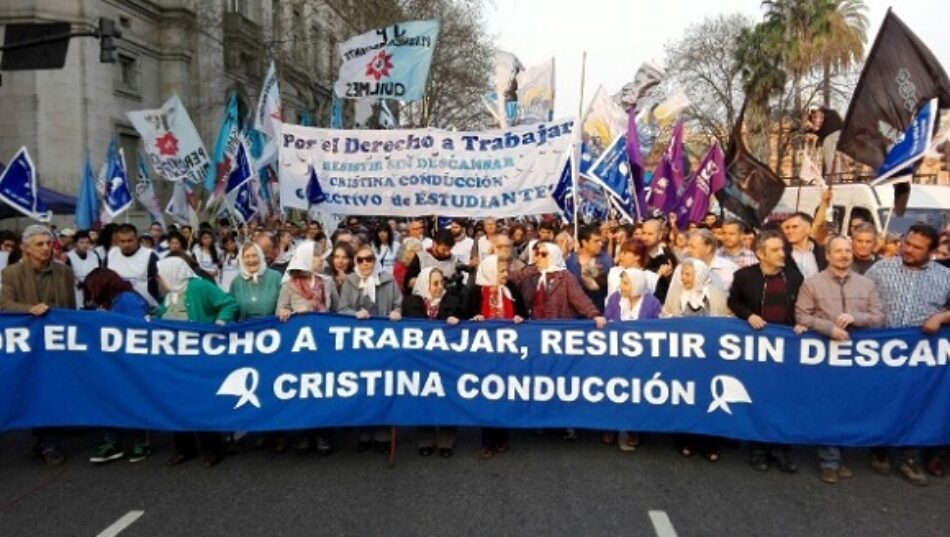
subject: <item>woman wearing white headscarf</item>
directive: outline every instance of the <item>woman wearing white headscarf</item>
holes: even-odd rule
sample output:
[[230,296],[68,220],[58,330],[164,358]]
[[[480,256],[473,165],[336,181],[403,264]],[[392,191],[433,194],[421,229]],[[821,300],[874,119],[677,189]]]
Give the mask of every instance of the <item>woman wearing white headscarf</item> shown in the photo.
[[[404,317],[446,321],[450,326],[459,323],[460,300],[456,295],[446,293],[444,278],[442,271],[435,267],[429,267],[421,270],[414,283],[411,295],[403,299],[402,312]],[[418,450],[419,456],[431,456],[436,448],[444,459],[453,456],[458,427],[439,426],[439,427],[417,427]]]
[[[702,260],[690,258],[683,261],[679,270],[680,285],[671,286],[663,311],[673,317],[723,317],[732,315],[726,304],[726,298],[721,290],[711,283],[710,269]],[[681,434],[674,436],[674,443],[682,456],[688,457],[698,450],[711,463],[719,460],[719,439],[710,436]]]
[[[528,313],[525,303],[517,286],[508,281],[508,268],[507,263],[499,259],[497,255],[489,255],[479,263],[475,278],[475,286],[471,287],[466,302],[465,316],[475,321],[494,320],[513,320],[515,324],[521,323]],[[509,429],[484,427],[481,434],[482,449],[479,455],[483,460],[509,451]]]
[[241,248],[239,256],[239,273],[232,283],[230,293],[234,298],[237,304],[237,320],[241,321],[274,315],[277,308],[277,304],[281,283],[281,273],[267,267],[265,257],[260,247],[255,242],[248,242]]
[[[282,277],[276,307],[277,316],[281,322],[286,322],[293,314],[335,312],[339,304],[339,299],[333,279],[329,276],[322,274],[323,257],[317,249],[316,243],[308,240],[297,246]],[[332,429],[310,429],[297,432],[294,449],[298,454],[305,455],[314,451],[321,456],[330,455],[334,450],[330,439]],[[280,452],[286,450],[286,440],[283,434],[277,433],[274,438],[275,451]]]
[[[561,247],[551,242],[538,242],[533,249],[534,264],[509,275],[510,279],[519,285],[526,302],[529,306],[532,319],[562,320],[583,318],[592,319],[599,330],[606,326],[606,320],[582,288],[580,284],[566,268]],[[574,429],[567,429],[564,435],[564,440],[575,440],[577,436]]]
[[[233,298],[224,292],[213,282],[200,277],[196,274],[185,260],[179,257],[170,256],[158,262],[157,269],[160,286],[166,292],[156,316],[164,320],[175,320],[221,324],[234,320],[237,306]],[[207,433],[177,433],[173,434],[175,453],[166,465],[172,466],[180,464],[198,456],[200,448],[204,453],[205,466],[211,467],[217,465],[224,458],[224,445],[220,433]]]
[[628,321],[659,318],[663,306],[648,290],[649,286],[646,273],[640,269],[629,268],[618,271],[611,271],[608,277],[608,294],[605,306],[605,316],[609,322]]

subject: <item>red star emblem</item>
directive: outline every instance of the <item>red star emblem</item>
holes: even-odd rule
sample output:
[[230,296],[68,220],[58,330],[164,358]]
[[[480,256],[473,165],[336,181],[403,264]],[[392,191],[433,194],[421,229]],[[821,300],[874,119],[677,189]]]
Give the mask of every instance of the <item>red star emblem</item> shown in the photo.
[[284,121],[282,119],[282,107],[279,107],[276,109],[272,113],[270,117],[275,120],[280,122]]
[[161,156],[174,156],[178,154],[178,141],[171,131],[156,139],[155,143]]
[[371,76],[378,82],[382,77],[390,75],[390,71],[394,66],[391,61],[392,55],[387,55],[385,49],[382,49],[377,55],[373,57],[367,65],[366,74],[367,76]]

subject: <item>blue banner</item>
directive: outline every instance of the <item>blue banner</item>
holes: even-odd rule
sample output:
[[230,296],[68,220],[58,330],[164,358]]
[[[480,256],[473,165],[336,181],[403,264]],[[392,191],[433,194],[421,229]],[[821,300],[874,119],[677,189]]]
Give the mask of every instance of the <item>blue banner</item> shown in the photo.
[[106,184],[104,196],[104,205],[110,217],[114,218],[130,208],[133,201],[127,171],[123,148],[117,146],[116,140],[112,139],[107,154],[107,167]]
[[381,425],[447,425],[534,428],[577,427],[594,429],[697,433],[768,442],[854,446],[922,446],[950,444],[950,327],[928,337],[917,328],[856,331],[851,341],[835,342],[813,335],[796,336],[787,326],[753,331],[739,320],[699,318],[617,323],[596,331],[590,321],[448,324],[406,319],[399,322],[316,314],[294,315],[284,324],[272,318],[225,326],[140,321],[107,313],[55,310],[42,317],[0,314],[0,430],[45,426],[106,426],[172,430],[263,431],[318,427]]
[[937,99],[932,99],[921,107],[906,130],[898,140],[889,150],[884,161],[877,171],[877,176],[871,185],[880,184],[895,175],[904,175],[913,173],[912,165],[924,157],[933,139],[934,126],[940,115]]
[[0,167],[0,201],[4,202],[26,216],[44,222],[48,222],[52,216],[39,196],[39,188],[36,176],[36,170],[26,148],[22,146],[6,168]]

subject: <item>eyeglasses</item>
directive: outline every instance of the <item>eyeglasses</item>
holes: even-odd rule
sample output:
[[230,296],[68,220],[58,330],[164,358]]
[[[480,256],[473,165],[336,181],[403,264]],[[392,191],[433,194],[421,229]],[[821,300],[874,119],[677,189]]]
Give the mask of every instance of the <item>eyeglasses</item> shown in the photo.
[[368,263],[375,262],[375,257],[373,256],[361,257],[363,256],[359,256],[355,258],[358,263]]
[[546,252],[537,251],[539,252],[534,252],[534,256],[537,257],[545,258],[548,257],[548,253],[545,251]]

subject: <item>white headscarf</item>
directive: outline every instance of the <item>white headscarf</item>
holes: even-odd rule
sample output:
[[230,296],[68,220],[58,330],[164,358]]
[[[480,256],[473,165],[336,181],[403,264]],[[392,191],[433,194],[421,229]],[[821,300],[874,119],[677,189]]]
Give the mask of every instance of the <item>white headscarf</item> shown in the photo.
[[282,283],[288,282],[292,279],[291,272],[293,270],[305,272],[309,274],[313,272],[313,260],[315,249],[315,243],[309,240],[300,244],[295,250],[293,255],[290,260],[282,278]]
[[[379,282],[378,274],[379,270],[378,259],[373,267],[371,274],[365,278],[359,271],[359,264],[356,260],[359,255],[359,251],[366,251],[367,247],[361,247],[354,257],[355,268],[353,273],[360,279],[358,287],[361,292],[361,296],[366,295],[372,303],[376,304],[376,288]],[[375,253],[369,248],[370,253],[375,257]],[[425,280],[427,286],[429,280]],[[415,283],[418,283],[418,276]]]
[[512,298],[510,291],[505,285],[499,285],[498,280],[498,269],[499,261],[497,255],[493,254],[484,258],[478,265],[475,278],[475,284],[482,287],[499,287],[499,293],[511,300]]
[[438,297],[433,297],[431,293],[431,280],[432,274],[436,269],[436,267],[428,267],[421,270],[414,283],[412,290],[412,294],[420,297],[428,302],[430,306],[435,306],[439,304],[444,296],[444,288],[442,294]]
[[700,259],[690,258],[683,261],[682,265],[691,265],[694,271],[694,281],[692,289],[686,290],[684,285],[680,301],[681,301],[681,307],[684,311],[687,306],[695,310],[703,308],[709,298],[709,287],[711,283],[709,266]]
[[[259,278],[267,269],[266,260],[260,246],[255,243],[248,243],[250,244],[241,248],[239,259],[239,268],[241,277],[246,280],[251,280],[254,284],[258,283]],[[245,265],[243,253],[248,249],[252,250],[258,255],[259,261],[259,269],[254,273],[250,273]]]
[[[623,269],[621,274],[626,276],[630,282],[634,293],[639,299],[635,305],[631,303],[630,299],[626,296],[621,296],[619,301],[621,313],[621,320],[634,320],[638,319],[643,302],[643,297],[648,291],[648,287],[646,274],[642,270],[634,268]],[[621,276],[618,275],[618,281]]]
[[548,255],[548,268],[541,271],[541,275],[538,285],[547,285],[547,275],[549,274],[566,270],[566,267],[562,252],[559,246],[550,242],[544,242],[540,244],[546,251]]
[[170,304],[177,304],[181,294],[185,292],[190,279],[198,277],[185,260],[179,257],[175,256],[160,260],[157,264],[158,274],[168,291],[165,298]]

